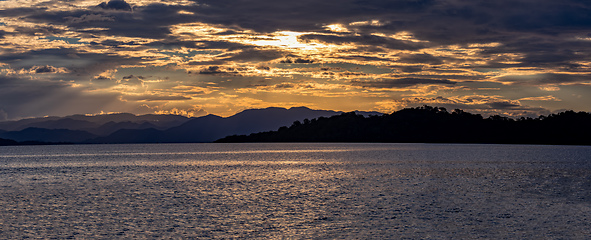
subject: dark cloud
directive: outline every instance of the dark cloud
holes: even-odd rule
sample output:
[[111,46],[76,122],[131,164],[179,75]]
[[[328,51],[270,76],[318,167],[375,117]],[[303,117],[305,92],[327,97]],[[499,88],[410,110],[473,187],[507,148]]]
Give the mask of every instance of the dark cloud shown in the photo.
[[111,78],[103,76],[96,76],[92,79],[95,80],[111,80]]
[[54,73],[67,72],[67,69],[63,69],[57,68],[53,66],[47,65],[43,66],[35,66],[30,69],[30,73],[38,74],[49,73]]
[[[101,3],[98,8],[103,9],[128,10],[112,12],[114,22],[97,21],[93,22],[69,23],[76,27],[106,27],[118,35],[137,36],[143,29],[145,37],[153,34],[157,39],[168,34],[166,30],[174,24],[199,21],[225,25],[233,28],[252,29],[259,32],[272,32],[280,30],[303,31],[301,32],[324,31],[323,24],[341,23],[345,24],[356,21],[379,20],[379,25],[351,26],[360,36],[343,36],[332,38],[320,35],[314,36],[320,40],[331,42],[347,42],[338,38],[375,45],[384,45],[396,49],[417,48],[412,44],[388,43],[370,34],[374,32],[388,32],[393,33],[403,31],[414,33],[418,38],[432,42],[449,44],[502,41],[509,41],[519,36],[540,34],[547,35],[555,35],[563,33],[587,33],[591,26],[591,2],[578,0],[553,1],[549,0],[448,1],[426,0],[340,0],[314,1],[310,0],[292,1],[282,0],[270,2],[266,1],[224,0],[205,0],[191,6],[175,6],[163,4],[154,4],[134,8],[132,14],[130,5],[121,0]],[[26,16],[31,19],[50,21],[57,24],[66,22],[67,17],[81,17],[85,15],[96,14],[91,11],[63,12],[48,12],[27,8],[0,10],[0,15],[9,16]],[[179,14],[179,10],[197,13],[195,15]]]
[[267,71],[271,69],[269,66],[261,65],[260,65],[256,67],[256,69],[261,70],[265,70]]
[[404,54],[400,56],[399,57],[399,62],[408,63],[421,63],[425,64],[438,65],[443,63],[442,59],[429,54],[423,53],[425,54]]
[[96,6],[99,8],[107,10],[129,11],[132,11],[132,7],[126,2],[123,0],[111,0],[107,3],[103,2]]
[[217,74],[224,73],[219,66],[210,66],[200,71],[199,74]]
[[217,66],[209,66],[199,71],[199,74],[237,74],[242,71],[246,71],[248,69],[244,68],[231,68],[233,67],[228,68],[224,68]]
[[513,102],[507,101],[496,101],[498,102],[494,102],[488,103],[489,106],[494,109],[513,109],[521,107],[521,105]]
[[415,43],[402,41],[394,39],[371,35],[364,35],[360,36],[350,35],[342,35],[340,36],[334,35],[312,34],[300,35],[299,39],[303,41],[308,41],[315,40],[324,42],[328,43],[339,44],[344,44],[355,43],[359,44],[364,45],[378,46],[390,49],[394,49],[415,50],[426,47],[424,43]]
[[335,57],[338,59],[354,60],[363,61],[379,61],[392,62],[393,60],[389,58],[375,57],[371,56],[353,55],[347,55],[349,56],[341,57]]
[[347,71],[343,72],[338,72],[339,77],[340,76],[347,77],[354,77],[365,76],[368,74],[361,72],[356,72]]
[[449,80],[418,78],[401,78],[399,79],[392,79],[365,81],[356,80],[352,80],[351,83],[353,86],[357,86],[375,88],[402,88],[407,87],[424,84],[433,85],[453,85],[457,83]]
[[227,61],[239,61],[243,62],[258,61],[268,61],[280,58],[284,56],[285,54],[283,51],[277,50],[258,49],[254,48],[243,49],[242,51],[227,58],[220,57]]
[[297,58],[294,60],[287,58],[288,59],[281,60],[280,63],[285,63],[292,64],[290,63],[301,64],[310,63],[314,63],[314,60],[307,59]]
[[132,79],[136,78],[138,79],[142,79],[142,80],[146,78],[142,76],[127,75],[129,76],[125,76],[122,78],[123,80],[128,79]]
[[242,51],[235,53],[227,53],[216,56],[217,59],[212,61],[196,62],[189,62],[189,65],[222,65],[226,63],[233,62],[265,62],[284,57],[287,54],[280,50],[268,49],[261,49],[250,47],[245,47]]
[[587,83],[591,83],[591,74],[569,74],[547,73],[542,74],[524,75],[515,76],[511,75],[498,78],[501,82],[511,82],[517,85],[533,85],[537,86],[542,85],[555,85],[568,84]]
[[[151,44],[165,45],[173,48],[178,47],[227,49],[231,43],[217,42],[198,42],[171,40],[170,27],[176,23],[205,22],[225,25],[230,29],[251,29],[261,32],[270,32],[281,30],[319,32],[300,36],[300,40],[313,40],[339,44],[358,43],[379,52],[388,49],[416,50],[440,44],[459,44],[500,42],[503,46],[490,49],[501,53],[525,53],[521,65],[550,66],[556,64],[567,68],[578,67],[572,62],[583,57],[578,53],[591,50],[587,41],[572,41],[577,34],[586,36],[591,30],[591,2],[576,0],[555,1],[545,0],[453,1],[421,0],[403,0],[399,1],[377,0],[345,0],[341,1],[331,0],[319,2],[310,0],[294,1],[252,1],[206,0],[190,6],[174,6],[159,3],[136,7],[132,11],[113,11],[98,13],[92,10],[60,11],[46,11],[30,8],[19,8],[0,10],[0,15],[18,17],[36,21],[69,26],[93,34],[99,34],[149,38],[162,40]],[[327,34],[324,25],[335,23],[347,24],[352,22],[378,20],[378,25],[348,25],[355,34]],[[373,35],[376,32],[393,34],[402,31],[406,31],[429,43],[404,41]],[[124,1],[111,1],[100,5],[111,9],[130,9]],[[58,33],[59,29],[39,29],[21,30],[34,34],[36,30]],[[489,67],[504,67],[502,61],[497,62],[491,61]],[[179,14],[180,10],[197,13],[195,15]],[[218,34],[234,34],[236,30],[229,30]],[[482,52],[484,58],[494,52]],[[108,45],[117,42],[104,42]]]
[[423,71],[423,67],[421,66],[400,66],[396,68],[403,72],[410,73],[414,73]]
[[123,97],[125,100],[138,101],[177,101],[190,100],[191,98],[183,96],[170,96],[150,95],[126,95]]
[[55,35],[59,35],[65,33],[64,29],[61,29],[54,26],[43,26],[29,27],[15,26],[14,28],[16,33],[26,35],[33,36],[46,35],[44,36],[50,35],[48,36]]
[[[78,35],[93,42],[80,44],[91,49],[122,48],[141,50],[151,47],[161,50],[186,48],[215,51],[216,59],[209,61],[195,61],[188,64],[205,66],[201,74],[237,73],[243,70],[223,67],[226,63],[250,63],[254,66],[270,61],[276,62],[288,58],[293,63],[317,63],[316,56],[290,55],[291,50],[282,51],[277,48],[254,47],[222,40],[187,40],[191,33],[181,36],[172,36],[172,25],[197,22],[211,23],[228,30],[214,34],[224,36],[240,33],[268,33],[278,31],[295,31],[309,33],[300,36],[300,41],[321,42],[346,45],[356,44],[357,48],[347,52],[347,57],[327,54],[322,57],[336,57],[335,61],[350,60],[390,62],[383,65],[396,69],[387,79],[370,81],[356,80],[350,83],[357,86],[393,88],[414,86],[419,84],[452,85],[461,80],[498,80],[520,86],[532,86],[589,83],[591,68],[588,63],[591,59],[591,1],[573,0],[497,0],[493,1],[477,0],[325,0],[276,1],[250,0],[202,0],[187,6],[169,5],[164,1],[143,6],[133,6],[122,0],[103,1],[100,5],[84,9],[64,10],[60,8],[49,9],[37,6],[26,6],[0,10],[0,17],[32,22],[22,26],[8,26],[6,31],[0,30],[0,39],[15,35],[41,36],[45,37]],[[145,63],[145,59],[123,57],[70,48],[29,51],[7,47],[0,56],[0,62],[8,65],[9,69],[24,69],[34,73],[53,73],[66,69],[62,74],[48,74],[37,76],[52,80],[32,86],[22,84],[19,79],[2,78],[3,83],[32,88],[35,95],[38,87],[44,87],[60,96],[66,96],[68,85],[59,85],[58,81],[89,79],[105,71],[124,65],[130,66]],[[524,71],[548,72],[558,71],[563,73],[538,74],[527,76],[505,76],[498,79],[490,78],[507,67]],[[533,111],[514,102],[492,101],[479,107]],[[421,41],[400,40],[390,36],[403,31]],[[329,24],[342,24],[349,32],[332,32],[325,27]],[[393,50],[424,51],[399,55],[398,61],[392,61]],[[117,40],[118,36],[147,38],[144,41]],[[348,77],[359,77],[371,70],[359,70],[358,76],[348,72],[338,74]],[[492,47],[470,45],[472,43],[500,43]],[[489,72],[478,75],[474,72],[466,73],[476,67]],[[11,117],[16,109],[1,106]],[[466,72],[454,72],[463,61]],[[73,5],[67,1],[56,1],[51,4]],[[450,57],[441,57],[433,50],[448,56],[457,55],[457,59]],[[122,80],[133,80],[141,84],[139,76],[135,77]],[[19,100],[28,102],[11,93],[7,94]],[[462,60],[461,56],[471,55],[469,60]],[[103,36],[109,36],[111,40],[99,40]],[[14,87],[9,87],[17,92],[22,91]],[[482,59],[477,64],[472,59]],[[196,14],[185,14],[180,12],[191,12]],[[63,75],[58,79],[52,75]]]
[[145,77],[141,76],[130,75],[122,77],[122,79],[117,81],[117,83],[127,85],[144,85],[144,81]]
[[122,45],[129,45],[127,46],[134,45],[139,45],[139,44],[133,41],[124,41],[110,40],[107,40],[103,41],[99,42],[101,43],[93,42],[89,43],[92,45],[99,45],[106,46],[119,47]]
[[[170,33],[170,26],[180,23],[194,22],[197,18],[179,14],[180,7],[162,4],[155,4],[134,8],[134,11],[122,11],[127,8],[125,1],[111,1],[108,3],[103,3],[105,8],[109,10],[116,10],[104,12],[104,7],[97,7],[86,10],[62,11],[45,11],[42,9],[28,8],[10,9],[11,11],[16,10],[18,13],[7,13],[8,10],[0,10],[0,16],[9,15],[17,15],[22,18],[34,22],[49,23],[55,25],[64,25],[83,33],[112,35],[119,36],[140,37],[158,39],[165,39]],[[101,9],[98,13],[96,9]]]
[[136,64],[142,61],[140,58],[131,58],[95,53],[81,52],[67,47],[62,49],[49,49],[37,51],[33,51],[11,54],[8,53],[0,55],[0,62],[8,64],[13,69],[24,69],[19,72],[31,74],[46,73],[61,73],[59,74],[50,74],[44,75],[44,80],[67,81],[88,81],[92,79],[97,79],[94,77],[106,71],[114,69],[122,65],[131,64]]
[[280,83],[282,84],[278,84],[274,86],[277,89],[290,89],[295,87],[295,85],[291,83]]

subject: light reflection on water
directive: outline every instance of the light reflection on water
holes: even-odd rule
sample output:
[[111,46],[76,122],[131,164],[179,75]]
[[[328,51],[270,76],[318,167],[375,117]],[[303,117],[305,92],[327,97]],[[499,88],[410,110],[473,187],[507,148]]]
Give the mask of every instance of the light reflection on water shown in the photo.
[[591,198],[591,147],[573,146],[452,145],[441,144],[201,144],[36,146],[0,147],[0,238],[45,237],[50,238],[302,238],[455,239],[470,238],[590,238]]

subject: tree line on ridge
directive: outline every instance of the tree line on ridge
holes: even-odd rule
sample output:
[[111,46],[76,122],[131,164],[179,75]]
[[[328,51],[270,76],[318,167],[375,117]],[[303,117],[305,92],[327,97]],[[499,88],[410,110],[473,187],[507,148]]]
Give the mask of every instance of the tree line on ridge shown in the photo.
[[484,143],[507,144],[552,144],[591,145],[591,113],[568,111],[535,118],[524,118],[514,119],[496,115],[485,118],[478,114],[469,113],[459,109],[448,112],[445,108],[426,106],[414,108],[409,108],[388,114],[365,117],[352,112],[328,117],[321,117],[310,120],[306,119],[302,122],[296,121],[289,127],[285,126],[273,131],[255,133],[248,135],[233,135],[218,140],[215,142],[382,142],[427,143]]

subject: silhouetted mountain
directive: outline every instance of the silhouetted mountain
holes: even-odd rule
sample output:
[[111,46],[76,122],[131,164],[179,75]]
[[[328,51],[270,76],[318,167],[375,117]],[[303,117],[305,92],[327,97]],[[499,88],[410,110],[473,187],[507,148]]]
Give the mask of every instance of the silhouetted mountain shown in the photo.
[[147,143],[156,143],[165,142],[161,140],[162,138],[163,132],[152,128],[148,129],[122,129],[115,132],[105,137],[101,137],[85,141],[85,143]]
[[18,145],[18,142],[13,140],[0,138],[0,146],[7,146]]
[[77,115],[70,116],[68,117],[77,120],[82,120],[97,123],[101,125],[111,122],[129,122],[142,124],[146,122],[150,123],[159,128],[163,128],[164,129],[172,127],[177,126],[191,119],[185,116],[175,115],[160,115],[152,114],[140,115],[136,115],[128,113],[118,113],[116,114],[94,115],[95,116]]
[[153,128],[155,129],[160,128],[155,125],[149,122],[137,123],[131,122],[127,121],[129,122],[109,122],[102,125],[100,127],[88,129],[81,129],[93,134],[101,136],[107,136],[119,130],[124,129],[146,129]]
[[217,140],[216,142],[414,142],[437,143],[499,143],[522,144],[572,144],[591,145],[591,114],[583,112],[576,113],[571,111],[535,118],[521,118],[517,120],[499,116],[492,116],[485,119],[481,115],[468,113],[458,109],[450,113],[443,108],[425,106],[418,108],[411,108],[380,116],[365,117],[354,113],[346,113],[328,118],[318,118],[302,122],[296,121],[289,127],[280,127],[277,131],[263,132],[247,135],[234,135]]
[[73,143],[78,142],[82,142],[91,139],[96,138],[97,136],[84,131],[75,130],[59,129],[28,128],[20,131],[12,131],[0,133],[0,138],[10,139],[21,142],[26,141],[55,142],[53,143],[62,142]]
[[[115,114],[109,114],[92,116],[82,115],[75,115],[63,117],[48,117],[28,119],[24,119],[16,121],[10,121],[0,122],[0,129],[8,131],[19,131],[30,127],[52,129],[86,130],[93,131],[92,129],[101,128],[102,125],[116,123],[133,123],[137,125],[128,125],[124,127],[134,128],[147,128],[147,125],[137,126],[147,123],[152,124],[148,127],[154,127],[160,129],[165,129],[181,125],[191,119],[186,117],[177,115],[158,115],[150,114],[137,116],[133,114],[125,113],[119,113]],[[117,130],[110,127],[105,126],[104,129],[113,132]]]
[[40,118],[37,118],[23,119],[15,121],[6,121],[0,122],[0,129],[8,131],[16,131],[21,130],[25,128],[27,128],[22,126],[30,125],[36,123],[48,121],[52,121],[60,119],[60,117],[44,117]]
[[[294,121],[323,116],[331,116],[339,113],[334,111],[314,110],[302,107],[288,109],[280,108],[271,108],[246,110],[235,115],[225,118],[213,115],[209,115],[192,119],[179,126],[160,131],[154,129],[138,130],[127,130],[123,132],[116,132],[106,137],[94,139],[88,142],[95,143],[110,143],[114,142],[121,143],[126,142],[130,143],[161,142],[211,142],[222,137],[234,134],[245,134],[276,129],[281,126],[288,124]],[[134,136],[124,136],[125,134]]]
[[165,141],[196,142],[211,142],[222,137],[234,134],[246,134],[276,129],[281,126],[288,124],[296,120],[301,120],[309,118],[314,118],[322,116],[331,116],[339,113],[334,111],[314,110],[303,107],[295,107],[290,109],[280,108],[271,108],[246,110],[235,115],[226,118],[222,118],[214,115],[193,119],[180,126],[169,129],[165,131]]
[[59,145],[70,144],[68,143],[52,143],[46,142],[32,141],[28,141],[18,142],[13,140],[7,139],[1,139],[0,137],[0,146],[12,146],[31,145]]
[[91,128],[96,128],[100,126],[99,124],[87,121],[81,120],[77,120],[69,118],[60,118],[62,119],[51,120],[26,124],[21,126],[11,131],[17,131],[32,127],[33,128],[56,129],[81,130]]

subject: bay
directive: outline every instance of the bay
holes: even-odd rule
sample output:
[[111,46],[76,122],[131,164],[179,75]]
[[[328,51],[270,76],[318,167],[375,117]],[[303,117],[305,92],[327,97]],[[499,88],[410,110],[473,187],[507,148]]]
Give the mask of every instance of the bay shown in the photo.
[[531,239],[583,239],[591,237],[591,146],[488,145],[464,144],[292,143],[260,143],[256,144],[158,144],[28,146],[0,147],[0,237],[5,238],[221,238],[406,239],[489,239],[508,238]]

